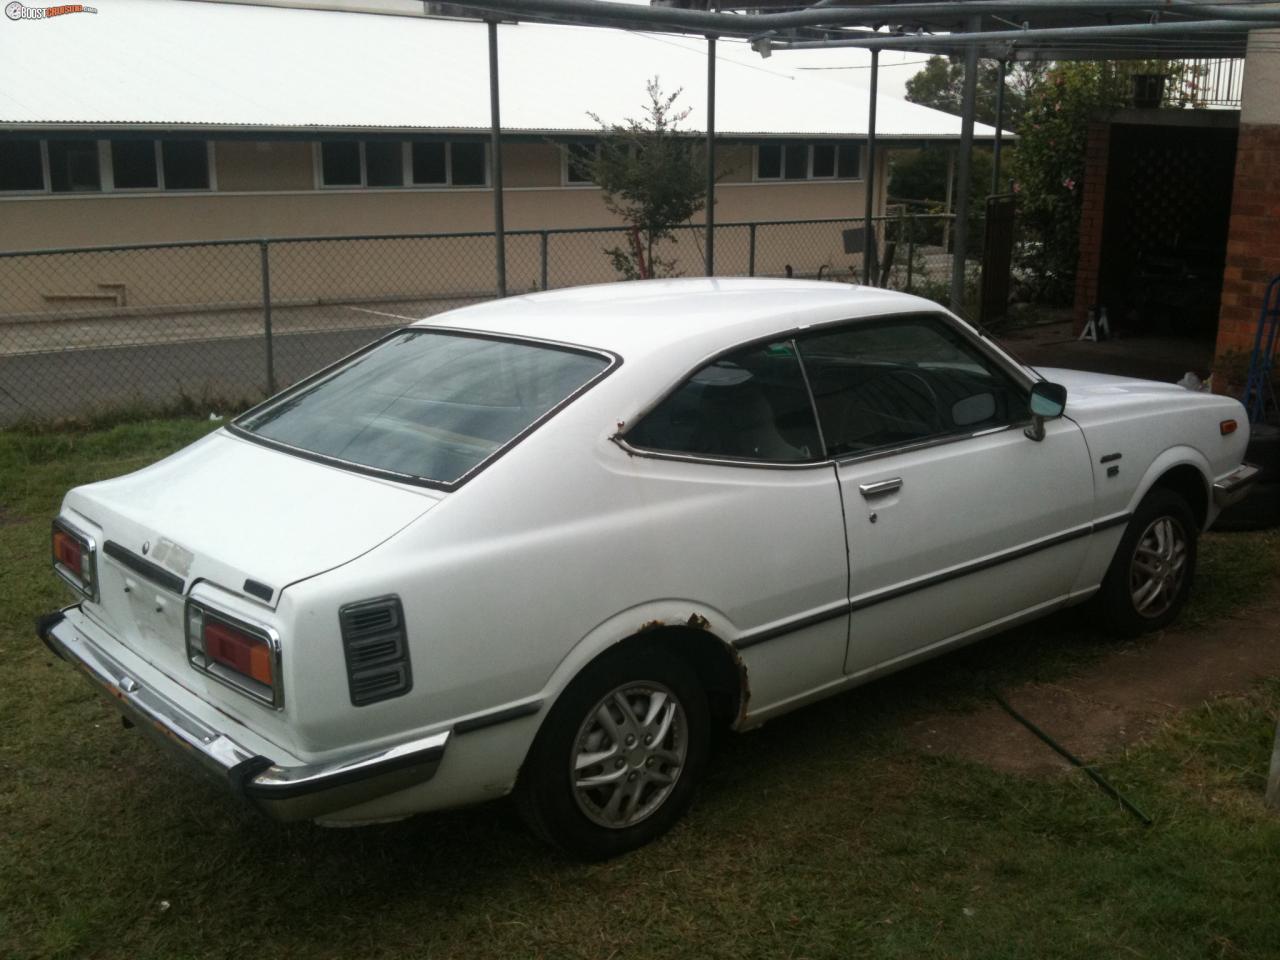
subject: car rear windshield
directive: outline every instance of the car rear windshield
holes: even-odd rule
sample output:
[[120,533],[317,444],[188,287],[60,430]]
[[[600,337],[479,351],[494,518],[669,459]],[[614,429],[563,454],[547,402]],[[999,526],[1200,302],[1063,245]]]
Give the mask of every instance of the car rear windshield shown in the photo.
[[398,333],[318,379],[305,383],[241,417],[233,426],[254,437],[370,471],[383,472],[440,485],[454,485],[610,367],[610,360],[601,354],[564,347],[431,330],[406,330]]

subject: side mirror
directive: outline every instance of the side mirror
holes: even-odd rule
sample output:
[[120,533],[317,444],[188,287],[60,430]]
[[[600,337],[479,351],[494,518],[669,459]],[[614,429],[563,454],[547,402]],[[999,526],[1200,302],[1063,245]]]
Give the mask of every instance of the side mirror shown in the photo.
[[1025,435],[1038,442],[1045,438],[1044,420],[1053,419],[1061,416],[1065,409],[1067,394],[1065,386],[1044,381],[1039,381],[1033,385],[1030,396],[1030,410],[1033,422],[1024,430]]

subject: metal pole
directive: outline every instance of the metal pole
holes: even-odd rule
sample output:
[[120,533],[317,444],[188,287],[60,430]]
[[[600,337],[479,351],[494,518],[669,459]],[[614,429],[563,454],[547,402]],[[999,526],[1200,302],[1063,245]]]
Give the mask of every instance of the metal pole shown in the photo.
[[503,201],[503,169],[501,151],[501,125],[500,121],[497,22],[489,19],[488,23],[489,78],[491,111],[491,181],[494,203],[494,223],[497,297],[507,296],[505,252],[505,231]]
[[[1175,15],[1180,12],[1246,22],[1280,22],[1280,12],[1273,7],[1238,3],[1204,4],[1194,0],[1118,0],[1055,0],[967,0],[963,5],[951,0],[944,2],[820,6],[780,13],[762,13],[747,18],[734,14],[633,4],[620,4],[595,0],[463,0],[454,6],[529,19],[554,19],[573,18],[597,26],[615,26],[705,34],[712,31],[721,36],[759,36],[770,31],[783,31],[806,26],[816,27],[884,22],[889,5],[894,22],[910,22],[913,18],[950,17],[962,6],[969,15],[992,15],[1021,18],[1037,10],[1059,11],[1069,6],[1075,10],[1096,10],[1103,14],[1136,9],[1147,11],[1156,6]],[[895,47],[921,40],[947,40],[943,37],[883,36],[868,42]],[[1211,21],[1137,24],[1141,27],[1192,27]]]
[[864,190],[865,194],[864,217],[863,285],[874,285],[876,269],[876,251],[874,246],[872,217],[874,212],[874,198],[876,189],[876,128],[878,85],[878,70],[879,50],[871,50],[871,59],[868,129],[867,144],[867,169],[864,176]]
[[948,148],[944,208],[944,218],[942,222],[942,249],[945,254],[950,250],[952,215],[954,211],[954,186],[955,180],[956,150],[954,146]]
[[756,270],[756,252],[757,224],[753,221],[749,226],[748,276],[754,277]]
[[541,290],[545,291],[549,289],[549,235],[547,229],[540,231],[540,255],[541,277]]
[[[965,72],[960,149],[957,173],[957,196],[950,301],[952,311],[961,312],[964,307],[964,301],[967,243],[970,214],[970,182],[976,100],[978,60],[978,48],[971,44],[965,51]],[[980,32],[981,17],[970,17],[967,30],[972,33]]]
[[1004,118],[1004,107],[1007,64],[1007,60],[1001,59],[999,63],[998,80],[996,95],[996,110],[995,135],[993,147],[993,165],[990,194],[998,194],[1001,174],[1002,133]]
[[915,214],[908,214],[908,246],[907,263],[906,292],[910,293],[913,285],[914,263],[916,220]]
[[260,264],[264,325],[266,372],[266,391],[269,396],[276,393],[274,366],[272,315],[268,240],[261,240],[259,244],[260,250]]
[[715,202],[715,94],[716,72],[716,36],[708,36],[707,86],[706,173],[706,203],[705,272],[706,276],[714,276],[715,260],[714,256]]

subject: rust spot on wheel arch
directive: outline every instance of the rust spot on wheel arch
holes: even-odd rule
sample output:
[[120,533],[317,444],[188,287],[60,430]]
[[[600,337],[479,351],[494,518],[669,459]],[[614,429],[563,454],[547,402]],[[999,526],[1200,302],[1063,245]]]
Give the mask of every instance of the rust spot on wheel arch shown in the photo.
[[659,619],[655,619],[644,622],[640,627],[638,633],[644,633],[659,629],[665,626],[665,621]]
[[708,630],[710,625],[708,619],[704,616],[696,612],[692,612],[686,622],[689,627],[701,630]]

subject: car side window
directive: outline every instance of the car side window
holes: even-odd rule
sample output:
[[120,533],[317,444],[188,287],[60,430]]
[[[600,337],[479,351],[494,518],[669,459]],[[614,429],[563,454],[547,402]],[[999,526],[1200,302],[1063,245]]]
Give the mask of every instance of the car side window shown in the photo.
[[793,342],[783,341],[747,348],[708,363],[672,392],[625,435],[628,445],[649,450],[721,458],[794,463],[821,459],[821,448],[813,410]]
[[911,315],[884,320],[856,322],[836,332],[810,336],[799,341],[801,356],[812,388],[829,456],[841,456],[1000,427],[1028,419],[1027,391],[945,319],[932,315]]

